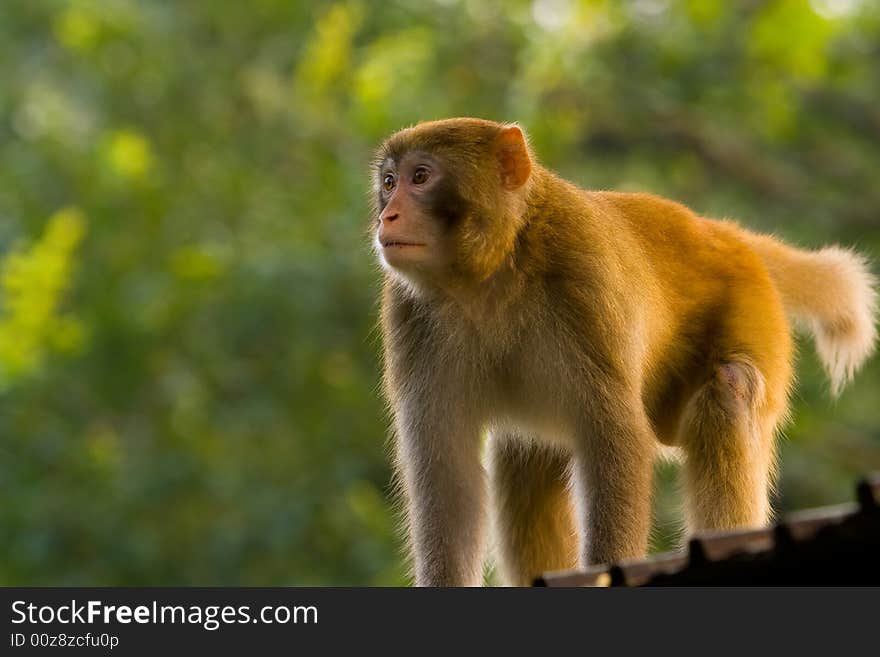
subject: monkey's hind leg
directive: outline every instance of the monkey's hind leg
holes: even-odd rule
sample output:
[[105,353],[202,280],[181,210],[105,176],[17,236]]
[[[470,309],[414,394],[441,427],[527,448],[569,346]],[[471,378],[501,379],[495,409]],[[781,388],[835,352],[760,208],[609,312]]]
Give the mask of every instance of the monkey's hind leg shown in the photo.
[[686,456],[684,468],[688,520],[691,531],[715,528],[756,527],[766,524],[770,516],[769,496],[774,474],[774,431],[779,414],[768,400],[776,397],[759,370],[746,358],[718,362],[711,377],[689,402],[682,419],[681,440]]
[[498,561],[504,584],[516,586],[528,586],[543,572],[577,567],[578,543],[569,484],[569,458],[553,448],[509,435],[493,435],[490,444],[490,467]]

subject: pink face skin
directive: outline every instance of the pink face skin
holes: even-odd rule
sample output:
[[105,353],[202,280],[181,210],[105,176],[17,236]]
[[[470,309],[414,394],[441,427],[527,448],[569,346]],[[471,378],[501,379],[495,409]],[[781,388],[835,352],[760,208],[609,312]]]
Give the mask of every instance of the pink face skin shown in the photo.
[[383,264],[390,269],[404,272],[431,269],[443,264],[442,235],[438,223],[427,210],[437,185],[443,179],[443,172],[438,162],[426,153],[412,152],[406,154],[397,165],[390,158],[380,168],[377,182],[381,201],[385,204],[379,215],[376,236],[376,249]]

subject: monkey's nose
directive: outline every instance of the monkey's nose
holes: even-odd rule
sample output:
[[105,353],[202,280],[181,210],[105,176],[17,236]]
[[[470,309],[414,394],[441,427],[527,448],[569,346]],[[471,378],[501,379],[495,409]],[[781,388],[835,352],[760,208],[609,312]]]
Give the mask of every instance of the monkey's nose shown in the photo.
[[390,223],[394,221],[399,217],[399,213],[395,213],[391,214],[383,214],[380,219],[381,219],[382,223]]

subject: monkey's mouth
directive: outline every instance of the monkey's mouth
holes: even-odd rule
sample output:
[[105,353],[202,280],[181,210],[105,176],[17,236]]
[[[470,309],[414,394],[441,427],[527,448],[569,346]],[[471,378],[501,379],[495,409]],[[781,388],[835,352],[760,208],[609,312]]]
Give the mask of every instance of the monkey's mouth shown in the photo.
[[418,247],[423,247],[427,245],[421,243],[413,243],[396,240],[389,240],[381,242],[383,248],[395,248]]

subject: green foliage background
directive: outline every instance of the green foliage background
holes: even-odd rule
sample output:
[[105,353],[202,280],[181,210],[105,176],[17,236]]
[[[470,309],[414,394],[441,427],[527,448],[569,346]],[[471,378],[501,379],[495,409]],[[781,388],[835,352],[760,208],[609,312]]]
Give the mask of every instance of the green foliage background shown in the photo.
[[[0,3],[0,492],[0,584],[394,584],[406,581],[389,498],[384,441],[387,421],[377,391],[376,268],[365,236],[369,157],[384,134],[421,119],[471,115],[522,122],[543,162],[587,187],[653,191],[688,203],[703,214],[735,218],[809,247],[837,241],[880,256],[880,5],[866,0],[638,0],[302,2],[263,0],[241,3],[30,0]],[[880,363],[876,358],[837,403],[831,403],[811,346],[804,340],[792,423],[782,448],[783,472],[777,503],[781,510],[850,500],[854,477],[880,466]],[[659,469],[657,550],[672,544],[678,515],[672,469]]]

